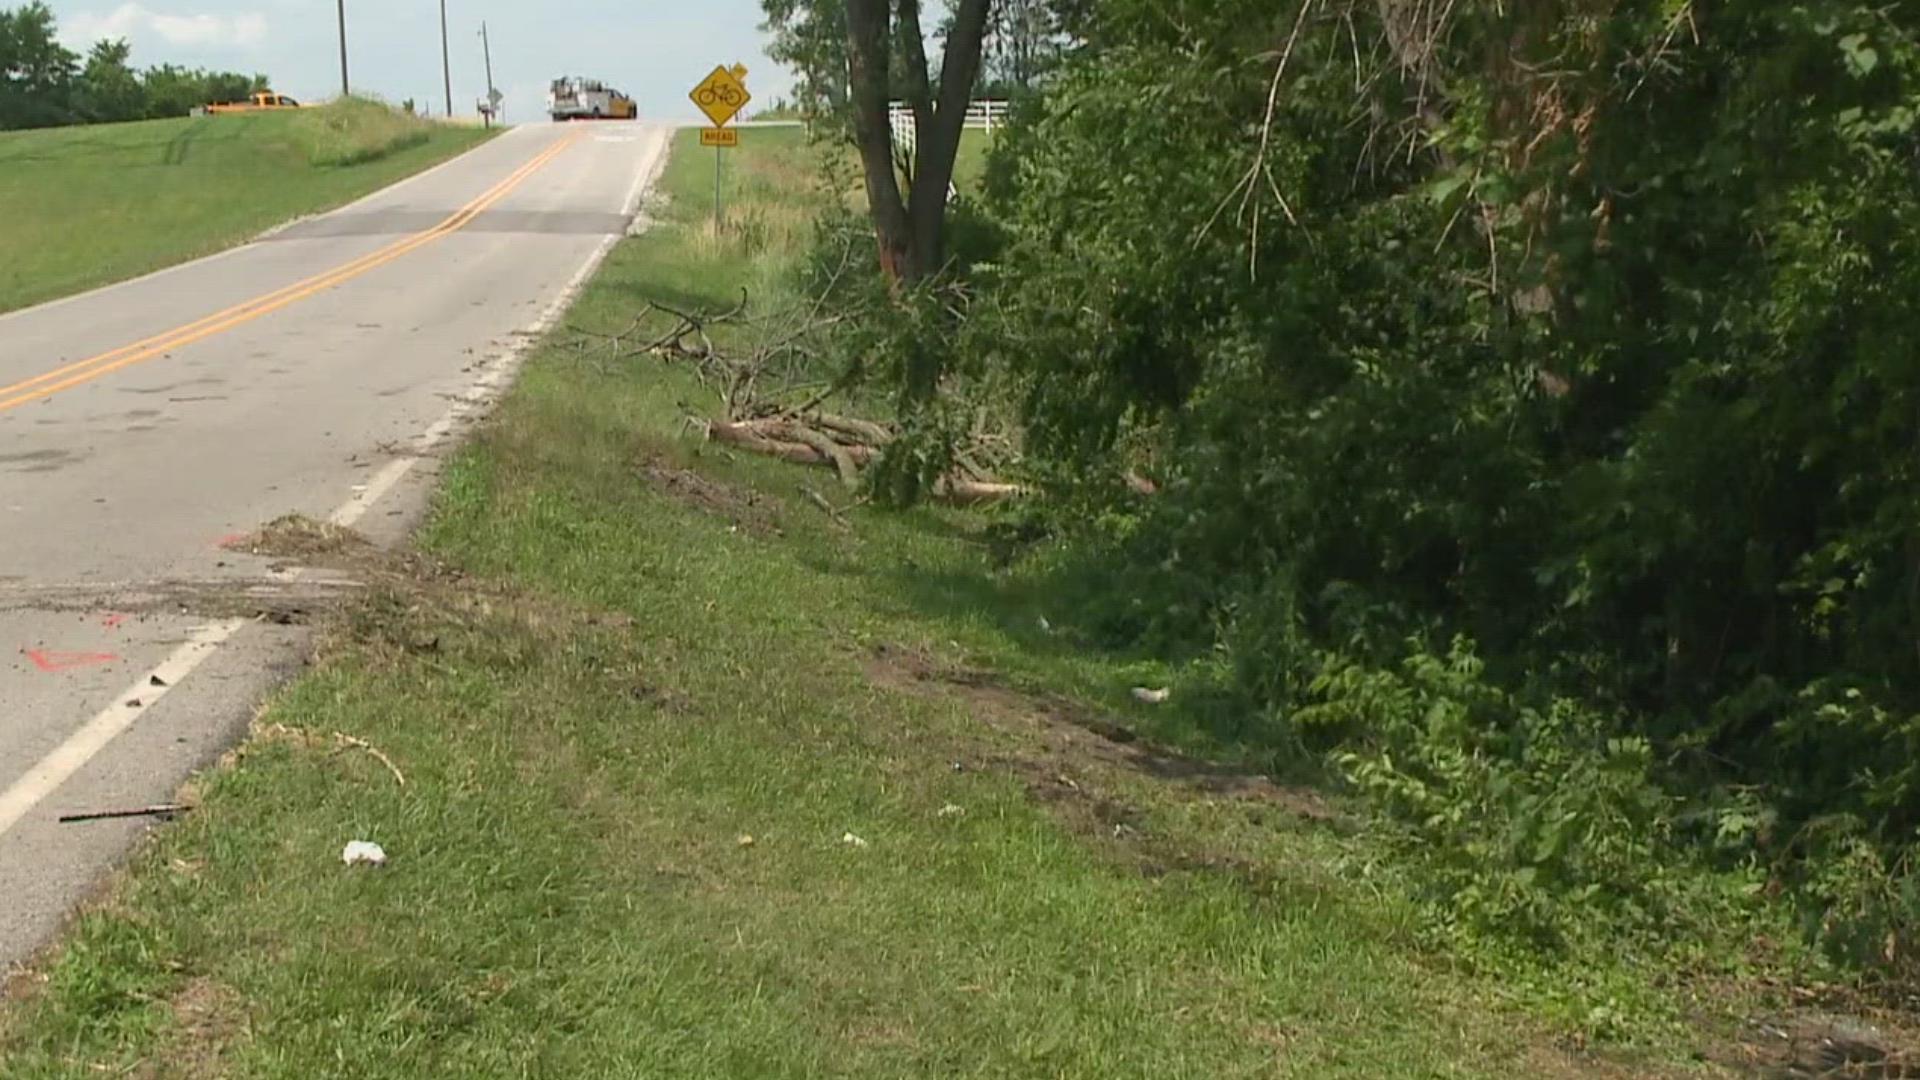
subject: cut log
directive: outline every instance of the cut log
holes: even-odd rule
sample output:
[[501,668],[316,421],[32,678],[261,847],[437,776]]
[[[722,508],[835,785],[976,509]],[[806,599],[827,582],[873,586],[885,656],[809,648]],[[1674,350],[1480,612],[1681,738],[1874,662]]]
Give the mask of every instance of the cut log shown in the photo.
[[875,422],[825,413],[819,413],[806,418],[810,423],[868,446],[880,447],[891,443],[895,437],[895,432],[883,425]]
[[789,424],[785,430],[792,441],[808,446],[831,461],[839,473],[843,485],[850,489],[857,487],[859,482],[859,468],[855,463],[850,449],[822,433],[800,424]]
[[963,477],[943,477],[935,482],[933,492],[936,498],[957,505],[974,505],[1025,496],[1030,492],[1025,486],[1017,484],[976,480]]
[[716,440],[758,453],[801,464],[825,464],[816,450],[803,444],[786,442],[770,438],[745,424],[717,422],[708,425],[708,436]]
[[[836,458],[796,436],[795,426],[785,421],[760,420],[739,422],[714,422],[708,425],[709,436],[715,440],[755,452],[801,464],[837,467]],[[857,446],[839,447],[855,467],[862,467],[870,463],[874,455],[873,448]]]

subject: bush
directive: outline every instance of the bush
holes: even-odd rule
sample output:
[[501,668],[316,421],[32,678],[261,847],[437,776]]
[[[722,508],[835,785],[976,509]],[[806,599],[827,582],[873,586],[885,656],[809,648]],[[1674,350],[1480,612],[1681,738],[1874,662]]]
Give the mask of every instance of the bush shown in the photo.
[[1437,871],[1435,884],[1450,913],[1479,929],[1524,930],[1546,941],[1560,938],[1575,921],[1600,915],[1645,929],[1677,915],[1663,901],[1661,874],[1672,860],[1671,833],[1676,802],[1654,782],[1652,750],[1644,738],[1618,736],[1619,723],[1563,696],[1533,706],[1486,682],[1484,666],[1463,639],[1442,656],[1414,649],[1398,670],[1374,670],[1332,657],[1304,695],[1310,702],[1293,715],[1303,729],[1328,729],[1343,735],[1335,759],[1351,783],[1405,826],[1407,839]]

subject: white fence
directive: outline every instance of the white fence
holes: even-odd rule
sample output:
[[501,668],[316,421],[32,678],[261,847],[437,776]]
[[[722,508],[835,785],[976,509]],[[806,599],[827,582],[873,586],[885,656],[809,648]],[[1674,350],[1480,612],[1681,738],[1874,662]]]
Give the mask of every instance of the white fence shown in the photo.
[[[1009,104],[1003,100],[979,100],[969,104],[963,127],[991,132],[1006,123],[1009,115]],[[915,135],[916,127],[914,115],[911,108],[903,102],[894,102],[890,104],[889,117],[896,144],[910,146]]]

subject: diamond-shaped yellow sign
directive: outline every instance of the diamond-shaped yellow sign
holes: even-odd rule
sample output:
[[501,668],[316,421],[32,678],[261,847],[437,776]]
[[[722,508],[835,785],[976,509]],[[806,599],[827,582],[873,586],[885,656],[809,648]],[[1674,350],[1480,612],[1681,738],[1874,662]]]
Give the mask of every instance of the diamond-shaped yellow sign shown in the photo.
[[717,127],[725,125],[751,101],[751,97],[740,78],[726,67],[717,66],[690,94],[690,98],[712,122]]

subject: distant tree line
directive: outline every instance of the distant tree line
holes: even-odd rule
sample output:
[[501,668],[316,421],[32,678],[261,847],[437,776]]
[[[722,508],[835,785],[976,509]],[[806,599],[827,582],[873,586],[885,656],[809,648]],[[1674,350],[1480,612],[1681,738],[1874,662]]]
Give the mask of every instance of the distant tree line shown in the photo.
[[240,99],[268,85],[266,76],[183,68],[169,63],[137,71],[130,63],[131,46],[123,39],[97,41],[84,57],[58,43],[54,14],[37,0],[17,9],[0,9],[0,130],[184,116],[196,105]]

